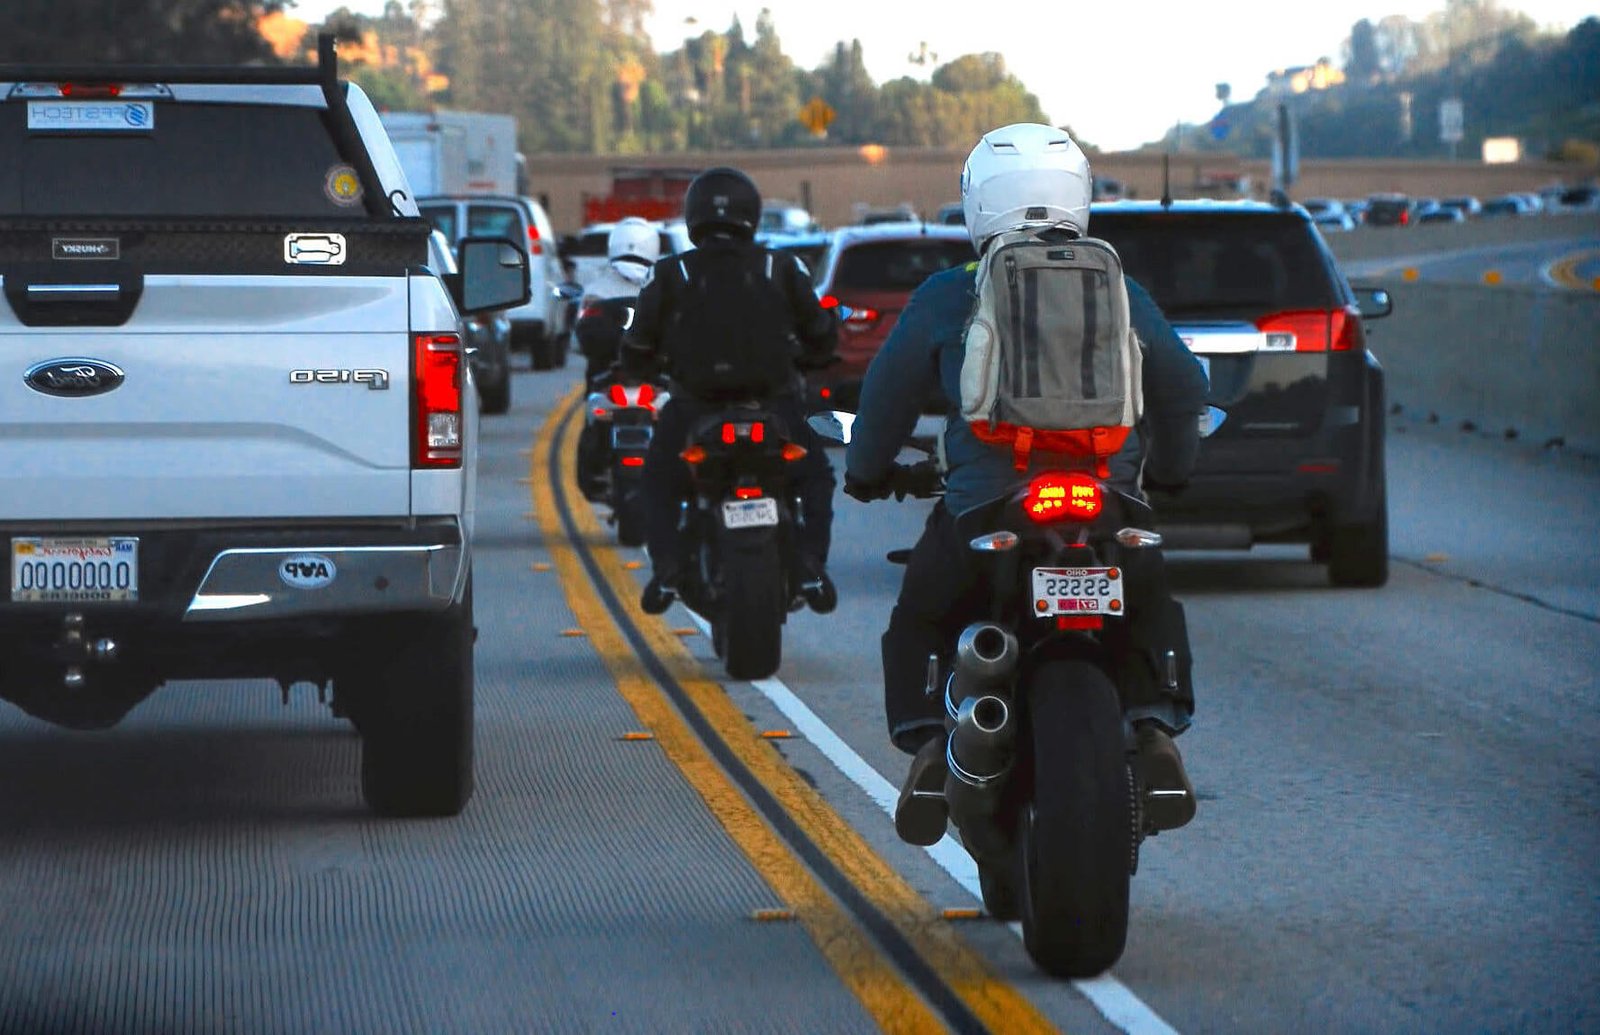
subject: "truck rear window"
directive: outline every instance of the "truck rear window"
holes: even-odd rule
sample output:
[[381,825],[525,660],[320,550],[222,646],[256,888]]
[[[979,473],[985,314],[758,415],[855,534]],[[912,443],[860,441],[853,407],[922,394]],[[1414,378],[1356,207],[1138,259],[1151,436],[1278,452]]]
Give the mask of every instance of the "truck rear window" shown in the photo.
[[1091,234],[1110,242],[1120,255],[1126,273],[1145,287],[1169,317],[1203,314],[1229,315],[1231,310],[1251,312],[1333,308],[1341,304],[1337,286],[1310,224],[1297,216],[1247,213],[1096,213],[1091,217]]
[[122,216],[131,217],[365,217],[359,197],[338,199],[346,169],[319,109],[292,106],[155,102],[154,126],[148,131],[59,134],[28,130],[28,100],[0,100],[0,217]]

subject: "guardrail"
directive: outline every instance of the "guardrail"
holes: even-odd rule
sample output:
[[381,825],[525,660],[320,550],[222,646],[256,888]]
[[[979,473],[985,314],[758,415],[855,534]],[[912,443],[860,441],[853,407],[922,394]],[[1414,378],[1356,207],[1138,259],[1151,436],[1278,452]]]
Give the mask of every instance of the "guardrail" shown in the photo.
[[1394,300],[1394,314],[1368,326],[1369,344],[1385,368],[1388,400],[1412,416],[1483,432],[1565,447],[1600,456],[1600,292],[1544,290],[1533,287],[1384,282]]

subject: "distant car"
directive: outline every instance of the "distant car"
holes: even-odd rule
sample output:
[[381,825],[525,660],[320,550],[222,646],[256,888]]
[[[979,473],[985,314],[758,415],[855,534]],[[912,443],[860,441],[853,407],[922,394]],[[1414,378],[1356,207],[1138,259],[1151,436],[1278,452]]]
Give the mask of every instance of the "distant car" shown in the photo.
[[1346,210],[1358,225],[1365,223],[1366,215],[1370,202],[1366,199],[1354,199],[1343,202]]
[[1128,273],[1151,293],[1181,337],[1207,368],[1210,402],[1226,415],[1202,443],[1194,475],[1183,493],[1154,495],[1159,529],[1175,547],[1243,548],[1258,543],[1307,542],[1312,560],[1326,565],[1335,585],[1377,586],[1388,578],[1388,518],[1384,461],[1385,416],[1383,371],[1367,348],[1363,319],[1387,315],[1390,303],[1383,292],[1352,290],[1303,209],[1242,202],[1121,202],[1098,207],[1091,218],[1091,232],[1115,246]]
[[1417,224],[1463,223],[1468,220],[1465,213],[1462,209],[1441,205],[1422,211],[1416,218]]
[[1557,199],[1555,210],[1561,212],[1600,211],[1600,188],[1593,185],[1579,185],[1564,189]]
[[[502,310],[490,313],[469,315],[462,319],[467,352],[484,414],[500,414],[508,411],[511,401],[510,350],[511,322]],[[451,244],[442,231],[436,228],[429,235],[429,267],[439,276],[454,276],[458,271]]]
[[757,236],[768,234],[778,234],[789,235],[813,233],[822,229],[807,209],[779,202],[770,202],[763,205],[757,229]]
[[1481,214],[1483,205],[1480,200],[1473,196],[1446,197],[1440,201],[1440,207],[1451,208],[1461,211],[1463,215],[1470,218]]
[[933,274],[977,259],[966,228],[932,224],[898,223],[864,227],[847,227],[836,231],[816,278],[818,294],[825,307],[844,306],[838,353],[842,361],[812,377],[812,386],[828,389],[828,397],[846,407],[852,406],[868,365],[891,331],[912,292]]
[[964,204],[960,202],[956,202],[943,205],[938,209],[934,222],[945,225],[965,226]]
[[1408,196],[1400,194],[1379,194],[1369,198],[1364,220],[1367,226],[1408,226],[1414,221],[1416,214],[1416,205]]
[[[578,284],[585,285],[603,270],[607,262],[607,244],[610,232],[616,223],[597,223],[585,227],[575,235],[563,239],[561,249],[563,257],[572,263],[573,271],[572,275]],[[660,253],[662,258],[694,248],[686,226],[681,220],[654,223],[660,236]]]
[[803,263],[814,281],[831,239],[829,232],[820,230],[812,233],[804,234],[758,235],[758,240],[774,252],[792,254]]
[[1313,222],[1318,229],[1323,232],[1348,232],[1356,229],[1357,224],[1354,218],[1346,211],[1340,209],[1313,214]]
[[418,211],[444,233],[454,246],[466,236],[506,237],[523,245],[530,258],[530,301],[506,313],[511,319],[513,348],[529,350],[535,370],[564,365],[567,351],[567,308],[555,291],[564,278],[553,228],[542,206],[533,198],[509,195],[436,195],[417,198]]
[[1485,218],[1504,216],[1517,216],[1533,214],[1534,210],[1527,194],[1509,194],[1490,199],[1482,205],[1481,216]]
[[1346,212],[1344,203],[1336,199],[1324,198],[1310,198],[1299,202],[1314,219],[1325,214],[1342,214]]
[[916,223],[921,221],[915,210],[904,205],[889,209],[868,209],[863,211],[858,220],[857,225],[864,226],[869,226],[887,223]]

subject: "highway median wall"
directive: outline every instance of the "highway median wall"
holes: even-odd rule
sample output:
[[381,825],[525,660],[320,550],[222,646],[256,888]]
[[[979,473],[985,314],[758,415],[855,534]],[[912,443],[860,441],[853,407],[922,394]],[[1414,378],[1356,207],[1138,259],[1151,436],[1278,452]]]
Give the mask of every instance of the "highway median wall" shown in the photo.
[[1600,455],[1600,292],[1465,284],[1408,283],[1397,280],[1381,282],[1394,299],[1393,315],[1367,325],[1369,346],[1385,368],[1388,402],[1410,416],[1492,434],[1509,434],[1538,443],[1559,443],[1586,454]]

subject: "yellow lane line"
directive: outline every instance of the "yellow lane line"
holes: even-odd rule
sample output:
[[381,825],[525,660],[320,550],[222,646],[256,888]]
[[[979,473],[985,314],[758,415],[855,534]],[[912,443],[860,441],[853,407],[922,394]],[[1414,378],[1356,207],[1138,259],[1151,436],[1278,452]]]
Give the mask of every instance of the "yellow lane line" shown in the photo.
[[1588,290],[1595,289],[1595,285],[1583,281],[1576,272],[1578,266],[1585,262],[1600,256],[1600,252],[1584,251],[1557,261],[1550,266],[1548,272],[1551,279],[1566,287],[1578,290]]
[[[558,428],[575,413],[580,389],[575,387],[540,428],[530,460],[531,492],[543,543],[559,576],[567,604],[606,667],[618,691],[760,875],[801,922],[829,964],[883,1031],[915,1033],[947,1030],[924,1001],[742,795],[644,669],[606,609],[562,527],[546,465]],[[562,464],[561,476],[571,485],[572,463]],[[598,535],[598,528],[584,529],[584,536]],[[567,462],[574,456],[571,449],[564,451]]]
[[[618,598],[626,602],[643,637],[721,739],[791,816],[799,828],[896,927],[943,981],[991,1031],[1010,1033],[1054,1032],[1058,1029],[954,932],[940,912],[932,908],[783,758],[769,740],[763,739],[719,684],[704,677],[698,662],[662,622],[643,615],[637,608],[639,588],[590,508],[579,506],[572,516],[582,538],[601,545],[592,550],[598,566]],[[569,449],[558,459],[564,484],[575,484],[575,453]]]

